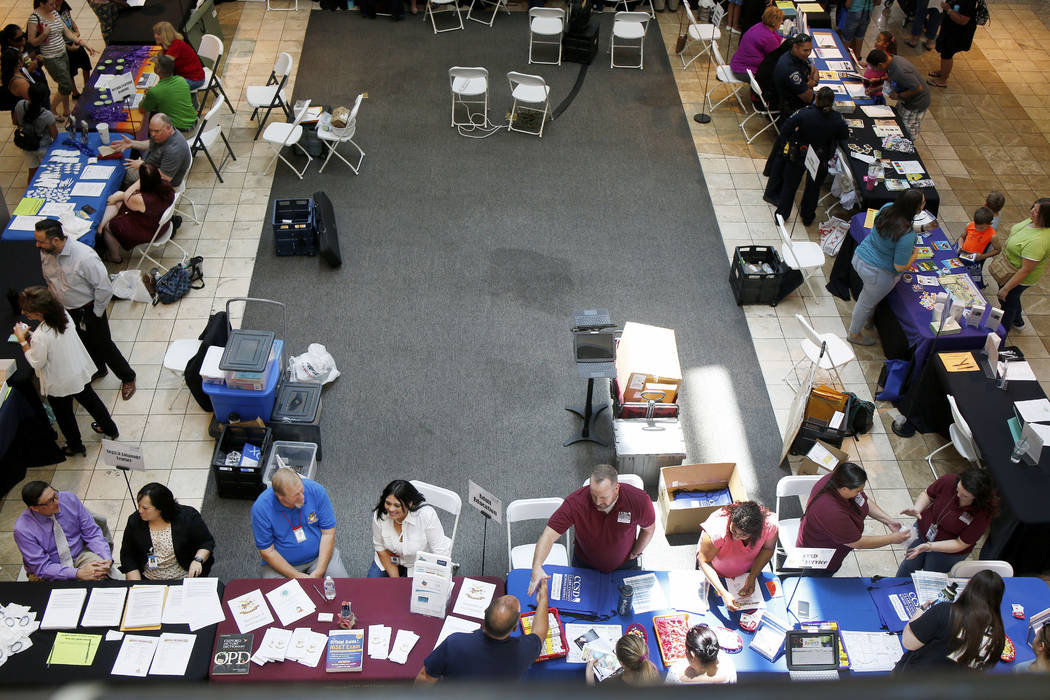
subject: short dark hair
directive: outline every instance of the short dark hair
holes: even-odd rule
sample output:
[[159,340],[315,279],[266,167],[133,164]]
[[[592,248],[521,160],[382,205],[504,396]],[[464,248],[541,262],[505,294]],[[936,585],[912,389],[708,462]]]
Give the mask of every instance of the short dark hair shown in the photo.
[[1005,204],[1005,197],[1000,191],[991,191],[986,198],[986,206],[991,209],[996,213],[1002,209]]
[[886,63],[888,59],[886,52],[880,49],[874,49],[866,56],[866,62],[871,65],[876,66]]
[[397,479],[387,484],[382,493],[378,503],[374,510],[377,522],[385,516],[385,501],[388,496],[393,495],[407,511],[416,511],[424,504],[425,498],[413,484],[406,480]]
[[153,507],[157,509],[160,513],[162,518],[167,522],[172,522],[177,518],[180,507],[170,489],[164,485],[157,482],[152,482],[143,486],[138,492],[136,499],[136,503],[148,496]]
[[169,77],[174,75],[174,61],[170,56],[162,55],[157,58],[155,64],[155,72],[162,77]]
[[835,93],[830,87],[824,86],[817,89],[816,96],[814,103],[817,107],[823,111],[827,111],[831,109],[835,98]]
[[797,34],[791,41],[791,46],[798,46],[802,44],[808,43],[812,43],[812,37],[807,34]]
[[41,496],[50,486],[48,482],[36,480],[28,483],[24,485],[21,492],[21,496],[26,506],[35,506],[39,505],[39,500]]
[[812,504],[817,497],[826,492],[836,491],[841,488],[854,489],[863,487],[867,480],[866,471],[858,464],[847,461],[837,465],[831,473],[829,478],[821,490],[811,493],[808,504]]
[[977,226],[986,226],[990,224],[994,217],[994,213],[987,207],[983,206],[975,210],[973,221]]
[[65,240],[66,238],[61,223],[54,219],[42,219],[35,224],[34,229],[43,232],[47,238]]

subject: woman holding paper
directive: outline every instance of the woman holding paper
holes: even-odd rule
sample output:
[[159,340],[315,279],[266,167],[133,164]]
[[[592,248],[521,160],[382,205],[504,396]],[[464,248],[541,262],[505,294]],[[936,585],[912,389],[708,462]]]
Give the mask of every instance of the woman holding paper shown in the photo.
[[[806,571],[808,576],[830,577],[839,570],[846,555],[856,549],[870,549],[906,542],[910,535],[900,522],[894,519],[864,493],[867,478],[865,470],[853,462],[842,462],[829,474],[820,479],[814,486],[801,522],[797,542],[798,547],[835,549],[834,553],[826,569]],[[864,535],[864,523],[869,516],[890,528],[890,533],[885,535]]]
[[733,578],[746,574],[747,580],[739,592],[744,596],[749,596],[754,590],[757,577],[772,557],[777,540],[778,532],[775,515],[752,500],[728,505],[716,510],[702,525],[701,536],[697,546],[697,567],[703,572],[713,588],[724,600],[728,609],[732,611],[740,609],[734,597],[723,585],[720,577]]
[[170,490],[162,484],[152,482],[142,487],[137,494],[138,509],[128,519],[121,546],[121,570],[128,580],[166,580],[205,576],[209,573],[214,562],[213,554],[215,541],[199,512],[193,507],[178,504]]
[[1029,218],[1013,226],[1003,252],[1006,260],[1016,271],[1000,288],[997,295],[1003,312],[1004,341],[1012,327],[1023,327],[1021,296],[1026,289],[1040,281],[1050,255],[1050,198],[1040,198],[1032,206]]
[[408,480],[394,480],[385,487],[374,511],[375,516],[372,522],[373,543],[375,551],[374,560],[367,574],[368,577],[403,577],[412,575],[417,554],[421,551],[439,555],[451,555],[451,543],[444,533],[438,516],[433,507],[424,504],[425,498]]
[[966,558],[978,540],[987,530],[991,521],[998,512],[998,499],[991,477],[982,468],[971,468],[961,474],[947,474],[939,478],[918,496],[913,508],[903,510],[901,514],[916,517],[917,535],[909,545],[906,558],[900,565],[896,577],[907,577],[919,570],[947,573],[955,563]]

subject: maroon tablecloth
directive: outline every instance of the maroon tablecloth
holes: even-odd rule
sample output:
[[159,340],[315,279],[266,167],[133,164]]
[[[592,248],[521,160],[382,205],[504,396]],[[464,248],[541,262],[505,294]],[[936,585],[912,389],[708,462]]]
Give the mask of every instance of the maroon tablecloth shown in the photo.
[[[316,668],[307,667],[295,661],[273,662],[260,666],[252,662],[249,674],[209,676],[213,682],[248,682],[313,681],[370,682],[380,680],[411,680],[416,676],[427,655],[432,651],[443,623],[443,619],[409,613],[410,579],[367,578],[363,579],[335,579],[337,594],[335,600],[322,604],[311,584],[323,589],[321,581],[303,580],[304,588],[314,601],[318,612],[338,613],[340,601],[349,599],[357,619],[356,628],[366,629],[371,624],[383,624],[393,628],[391,642],[398,629],[410,630],[421,636],[404,665],[385,660],[375,660],[367,657],[367,639],[363,672],[326,674],[324,654]],[[229,617],[227,602],[258,587],[264,594],[285,583],[287,579],[239,579],[227,582],[222,598],[224,611],[228,617],[216,629],[216,640],[223,634],[238,634],[237,624]],[[319,623],[315,613],[292,624],[289,628],[306,627],[323,634],[338,627],[337,622]],[[505,594],[505,580],[494,577],[474,577],[496,585],[495,597]],[[266,628],[253,630],[253,654],[260,647]],[[456,577],[449,608],[453,605],[464,577]],[[281,626],[276,619],[272,626]]]

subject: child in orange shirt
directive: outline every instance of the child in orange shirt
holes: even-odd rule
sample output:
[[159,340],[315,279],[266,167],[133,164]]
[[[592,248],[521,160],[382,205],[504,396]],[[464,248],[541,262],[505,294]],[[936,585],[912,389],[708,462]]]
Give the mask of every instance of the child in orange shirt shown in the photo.
[[1000,249],[993,239],[997,231],[991,225],[995,213],[988,207],[980,207],[975,211],[973,221],[969,223],[964,234],[958,241],[959,245],[960,256],[967,264],[967,271],[979,288],[984,288],[983,277],[983,261],[998,254]]

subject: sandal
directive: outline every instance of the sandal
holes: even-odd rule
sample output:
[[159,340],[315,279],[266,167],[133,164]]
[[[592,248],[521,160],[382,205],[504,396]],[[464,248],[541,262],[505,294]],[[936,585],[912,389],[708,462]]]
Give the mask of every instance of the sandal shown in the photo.
[[935,79],[927,79],[927,83],[932,86],[942,88],[946,88],[948,83]]
[[939,72],[940,71],[932,71],[928,73],[928,76],[936,78],[940,78],[941,76]]

